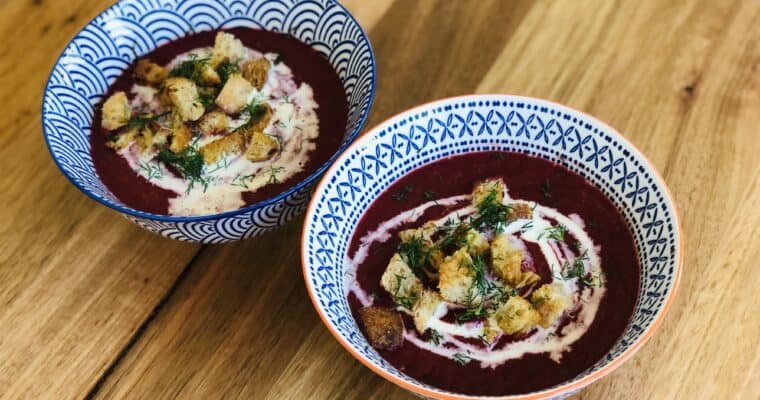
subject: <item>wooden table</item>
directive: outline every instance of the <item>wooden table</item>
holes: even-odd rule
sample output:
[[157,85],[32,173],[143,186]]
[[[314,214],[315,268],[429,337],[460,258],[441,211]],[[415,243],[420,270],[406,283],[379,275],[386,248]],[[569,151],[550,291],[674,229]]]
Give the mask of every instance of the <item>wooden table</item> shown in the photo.
[[[684,277],[675,304],[655,337],[624,366],[576,396],[582,399],[758,399],[760,395],[760,268],[760,37],[760,0],[535,1],[353,0],[346,2],[370,35],[378,61],[378,92],[367,127],[420,102],[466,93],[509,93],[529,95],[561,102],[595,115],[620,130],[652,160],[673,190],[685,228],[686,250]],[[298,253],[301,219],[265,237],[222,246],[198,246],[157,238],[81,194],[55,169],[42,140],[39,112],[42,92],[50,69],[68,39],[111,1],[71,0],[0,0],[0,92],[7,116],[0,120],[0,230],[0,399],[139,398],[403,399],[413,397],[371,373],[348,355],[321,324],[305,292]]]

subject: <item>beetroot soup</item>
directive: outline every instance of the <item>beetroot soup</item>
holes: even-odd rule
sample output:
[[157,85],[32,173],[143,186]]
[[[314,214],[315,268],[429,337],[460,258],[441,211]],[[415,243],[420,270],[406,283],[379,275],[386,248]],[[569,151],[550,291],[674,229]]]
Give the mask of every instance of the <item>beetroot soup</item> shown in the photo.
[[367,339],[390,364],[417,380],[442,389],[470,395],[500,395],[525,393],[548,388],[572,378],[596,363],[615,345],[631,318],[639,287],[639,267],[634,243],[623,217],[602,193],[578,175],[552,162],[518,153],[480,152],[444,159],[410,172],[378,197],[365,212],[353,235],[349,249],[347,281],[349,304]]
[[96,112],[91,138],[92,156],[97,173],[109,189],[126,205],[141,211],[167,215],[188,216],[205,215],[235,210],[278,194],[315,171],[338,149],[346,126],[348,107],[343,85],[328,60],[305,44],[284,34],[237,27],[228,31],[212,31],[193,34],[162,46],[139,59],[115,81]]

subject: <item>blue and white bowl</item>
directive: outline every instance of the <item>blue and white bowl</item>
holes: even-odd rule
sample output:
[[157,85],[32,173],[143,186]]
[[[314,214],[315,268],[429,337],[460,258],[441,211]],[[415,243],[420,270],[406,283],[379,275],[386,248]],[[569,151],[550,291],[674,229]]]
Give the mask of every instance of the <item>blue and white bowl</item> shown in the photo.
[[597,187],[616,205],[631,228],[641,263],[640,291],[631,321],[622,337],[603,359],[573,379],[551,388],[525,395],[501,397],[505,399],[540,399],[563,398],[607,374],[633,355],[658,327],[674,297],[682,269],[682,233],[674,203],[662,179],[648,160],[629,142],[611,127],[584,113],[544,100],[509,95],[473,95],[433,102],[402,113],[374,128],[350,146],[327,171],[317,187],[306,214],[302,240],[303,274],[313,303],[324,323],[339,342],[358,360],[383,377],[422,396],[443,399],[475,399],[480,398],[445,391],[410,378],[382,359],[365,339],[350,311],[344,284],[344,261],[355,226],[373,200],[402,176],[419,167],[447,157],[469,152],[492,150],[515,151],[550,160],[580,174]]
[[[353,16],[335,0],[123,0],[104,11],[80,31],[66,47],[53,69],[44,93],[42,112],[44,136],[53,159],[64,174],[75,186],[97,201],[117,211],[144,228],[167,237],[192,242],[219,243],[252,237],[282,225],[301,213],[305,209],[316,179],[360,132],[373,101],[376,76],[374,55],[367,36]],[[209,216],[175,217],[145,213],[126,206],[115,197],[99,179],[92,161],[89,142],[94,109],[111,84],[135,59],[161,45],[191,33],[209,29],[247,27],[285,33],[307,44],[328,58],[342,80],[348,100],[349,114],[343,142],[337,153],[324,165],[304,180],[277,196],[238,210]]]

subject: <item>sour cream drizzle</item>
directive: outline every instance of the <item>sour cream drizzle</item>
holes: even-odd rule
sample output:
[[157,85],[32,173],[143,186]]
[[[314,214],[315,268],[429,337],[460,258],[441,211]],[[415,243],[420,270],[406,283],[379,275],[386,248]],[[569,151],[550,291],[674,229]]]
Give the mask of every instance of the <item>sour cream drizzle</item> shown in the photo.
[[[263,54],[253,49],[247,49],[244,60],[265,56],[272,63],[266,83],[260,91],[254,89],[248,102],[267,102],[273,110],[271,122],[262,132],[280,139],[281,151],[272,158],[261,162],[252,162],[240,154],[229,154],[214,164],[205,166],[203,173],[205,184],[196,182],[191,187],[187,180],[175,176],[161,163],[154,161],[156,152],[140,152],[135,143],[119,151],[119,155],[125,159],[133,171],[158,187],[174,192],[177,196],[169,200],[169,214],[185,216],[213,214],[238,209],[246,205],[241,193],[254,191],[269,184],[285,181],[303,170],[311,152],[316,148],[314,141],[319,135],[319,120],[316,113],[317,106],[311,86],[305,83],[297,85],[290,68],[283,62],[274,63],[276,55],[272,53]],[[135,84],[130,91],[133,95],[132,108],[157,113],[164,111],[158,100],[157,90],[151,87]],[[194,54],[201,58],[209,57],[213,49],[204,47],[179,55],[166,66],[171,69]],[[197,148],[222,137],[220,136],[199,137],[192,145]],[[234,128],[243,124],[244,118],[235,119],[228,115],[228,126]]]
[[[606,291],[601,268],[600,249],[596,247],[586,232],[583,220],[576,214],[567,216],[552,208],[529,202],[534,205],[532,219],[521,219],[513,221],[506,226],[503,233],[511,235],[510,240],[518,242],[529,257],[524,242],[536,243],[552,272],[552,284],[561,284],[567,294],[572,294],[573,303],[553,325],[547,328],[537,327],[524,339],[499,345],[497,339],[487,346],[476,345],[460,340],[478,338],[483,335],[484,323],[479,321],[457,324],[442,320],[449,310],[462,307],[454,304],[442,303],[427,326],[442,336],[439,345],[423,340],[413,327],[404,331],[404,338],[419,348],[459,362],[479,362],[482,368],[494,368],[512,359],[518,359],[524,355],[546,353],[556,362],[560,362],[563,353],[570,350],[573,343],[580,339],[594,321],[599,305]],[[435,205],[454,206],[467,201],[464,206],[437,220],[431,221],[439,228],[449,221],[458,222],[475,213],[476,209],[470,205],[471,195],[461,195],[425,203],[381,223],[378,227],[361,238],[359,249],[345,260],[346,266],[345,286],[348,293],[353,293],[363,306],[371,306],[374,300],[358,283],[355,278],[357,269],[366,260],[370,246],[376,242],[385,242],[391,238],[390,232],[404,224],[416,222],[427,209]],[[558,243],[549,239],[546,231],[553,226],[552,220],[565,226],[568,234],[575,238],[587,256],[583,261],[585,271],[598,278],[598,285],[593,288],[578,284],[578,278],[563,277],[562,267],[566,262],[572,264],[578,256],[564,242]],[[504,203],[525,202],[518,199],[510,199],[505,190]],[[399,307],[400,312],[410,312]]]

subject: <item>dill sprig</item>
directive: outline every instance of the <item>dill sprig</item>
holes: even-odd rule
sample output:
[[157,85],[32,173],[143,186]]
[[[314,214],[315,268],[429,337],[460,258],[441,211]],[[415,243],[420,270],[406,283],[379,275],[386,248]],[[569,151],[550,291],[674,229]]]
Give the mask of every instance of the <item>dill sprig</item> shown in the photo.
[[269,184],[276,184],[281,182],[277,176],[277,174],[281,173],[284,171],[284,167],[278,167],[270,166],[269,169],[269,173],[270,175],[268,181]]
[[247,105],[241,112],[241,116],[245,115],[247,119],[246,122],[232,130],[232,132],[238,132],[236,131],[246,130],[252,127],[266,112],[266,108],[259,102],[254,100],[254,101]]
[[158,155],[158,160],[170,166],[180,173],[186,178],[191,180],[191,184],[196,181],[202,183],[203,180],[202,175],[204,163],[203,157],[199,150],[193,146],[189,146],[179,153],[174,153],[165,149],[161,150]]
[[191,80],[199,85],[203,85],[204,81],[202,74],[203,70],[211,58],[199,58],[197,54],[191,54],[188,59],[182,62],[172,69],[169,74],[172,77],[183,77]]
[[409,241],[401,242],[398,246],[397,251],[402,258],[418,278],[422,278],[424,275],[423,267],[428,261],[431,250],[426,248],[423,237],[420,235],[412,237]]
[[137,115],[127,120],[126,124],[128,128],[143,127],[156,121],[160,118],[168,115],[168,112],[164,113],[155,115],[151,114],[147,114]]
[[238,174],[232,181],[231,185],[241,187],[247,189],[249,188],[248,184],[254,179],[256,175],[254,174],[246,175],[242,175]]
[[546,229],[541,235],[546,235],[547,238],[554,240],[559,242],[564,241],[565,234],[567,230],[565,226],[561,224],[556,225]]
[[463,353],[455,353],[453,356],[455,362],[456,362],[461,365],[465,365],[472,361],[472,357],[467,354]]
[[146,179],[149,181],[162,178],[163,174],[160,168],[157,164],[149,162],[141,162],[139,165],[139,170],[142,171]]
[[481,202],[477,205],[478,211],[478,215],[470,220],[470,225],[474,228],[481,231],[485,228],[488,228],[497,233],[503,231],[505,222],[510,211],[511,211],[511,206],[503,204],[497,200],[497,190],[491,190]]
[[402,202],[406,201],[406,200],[408,196],[413,190],[413,186],[411,185],[404,185],[401,189],[392,195],[393,199],[397,201]]
[[217,72],[221,80],[221,86],[224,86],[230,77],[234,74],[239,73],[239,69],[237,65],[228,61],[223,61],[217,68]]
[[398,307],[399,306],[411,310],[414,303],[416,302],[417,298],[416,294],[412,293],[411,295],[407,296],[401,296],[399,293],[401,287],[401,283],[406,279],[403,275],[396,274],[396,287],[393,294],[393,299]]
[[429,332],[429,336],[427,340],[427,342],[431,343],[435,345],[439,345],[443,342],[443,337],[438,331],[434,329],[430,329]]

